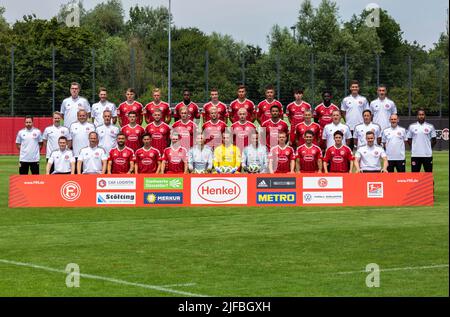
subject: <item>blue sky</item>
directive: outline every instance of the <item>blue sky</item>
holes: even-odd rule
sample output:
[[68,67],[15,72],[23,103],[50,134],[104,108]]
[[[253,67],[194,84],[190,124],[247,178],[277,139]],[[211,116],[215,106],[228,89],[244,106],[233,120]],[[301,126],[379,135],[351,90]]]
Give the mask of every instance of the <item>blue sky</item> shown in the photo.
[[[224,34],[229,34],[236,40],[259,46],[265,50],[267,46],[267,37],[272,26],[276,24],[289,27],[296,23],[301,0],[284,0],[280,1],[264,0],[172,0],[172,11],[175,25],[197,27],[208,34],[215,31]],[[446,27],[448,2],[444,0],[379,0],[375,1],[357,0],[337,0],[341,21],[348,21],[353,14],[358,14],[370,3],[376,3],[382,8],[388,11],[400,25],[404,34],[404,38],[411,42],[415,40],[428,48],[432,47]],[[40,18],[49,18],[56,15],[62,3],[66,3],[66,0],[44,0],[36,1],[14,0],[0,0],[0,5],[6,8],[5,18],[10,22],[21,19],[24,14],[34,13]],[[122,0],[126,13],[131,6],[136,4],[154,6],[167,5],[168,0]],[[83,0],[84,6],[89,10],[102,1],[98,0]],[[312,0],[316,7],[320,0]]]

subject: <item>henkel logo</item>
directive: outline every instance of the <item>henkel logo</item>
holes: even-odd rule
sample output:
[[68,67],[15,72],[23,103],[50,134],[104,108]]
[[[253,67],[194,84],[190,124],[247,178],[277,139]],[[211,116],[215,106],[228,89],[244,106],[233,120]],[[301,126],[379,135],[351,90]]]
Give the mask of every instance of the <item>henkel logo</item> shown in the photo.
[[61,196],[63,199],[69,202],[72,202],[76,200],[80,197],[81,193],[81,188],[79,184],[77,182],[73,181],[68,181],[62,185],[60,190]]
[[191,204],[247,204],[247,178],[197,178],[195,177],[191,179]]

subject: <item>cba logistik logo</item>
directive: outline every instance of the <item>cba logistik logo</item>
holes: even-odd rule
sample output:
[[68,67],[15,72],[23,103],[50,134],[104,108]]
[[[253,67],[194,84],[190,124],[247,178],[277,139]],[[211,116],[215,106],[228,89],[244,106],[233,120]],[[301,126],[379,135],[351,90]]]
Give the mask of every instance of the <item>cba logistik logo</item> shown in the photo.
[[183,202],[183,194],[181,193],[159,193],[154,192],[156,193],[144,193],[144,204],[182,204]]
[[257,195],[257,204],[296,204],[296,193],[294,192],[258,192]]
[[145,178],[144,181],[144,189],[154,189],[161,190],[159,189],[165,190],[163,189],[176,190],[182,190],[183,188],[183,178]]

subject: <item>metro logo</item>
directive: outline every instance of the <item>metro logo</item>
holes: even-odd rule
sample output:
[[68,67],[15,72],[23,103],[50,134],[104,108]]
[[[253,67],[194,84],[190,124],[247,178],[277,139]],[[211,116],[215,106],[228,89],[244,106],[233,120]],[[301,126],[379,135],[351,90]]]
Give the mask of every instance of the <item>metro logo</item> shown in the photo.
[[296,204],[296,193],[294,192],[258,192],[256,200],[257,204]]

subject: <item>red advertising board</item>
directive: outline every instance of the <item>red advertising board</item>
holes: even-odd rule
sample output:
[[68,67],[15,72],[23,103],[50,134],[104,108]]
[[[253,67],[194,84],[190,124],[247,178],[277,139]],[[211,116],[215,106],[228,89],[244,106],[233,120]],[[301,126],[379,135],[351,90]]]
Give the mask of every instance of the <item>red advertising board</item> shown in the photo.
[[109,175],[93,175],[11,176],[9,190],[9,208],[27,207],[90,207],[113,206],[119,207],[180,206],[192,207],[199,206],[373,206],[433,206],[433,175],[429,173],[384,173],[382,174],[267,174],[249,175],[245,174],[231,175],[134,175],[121,176]]

